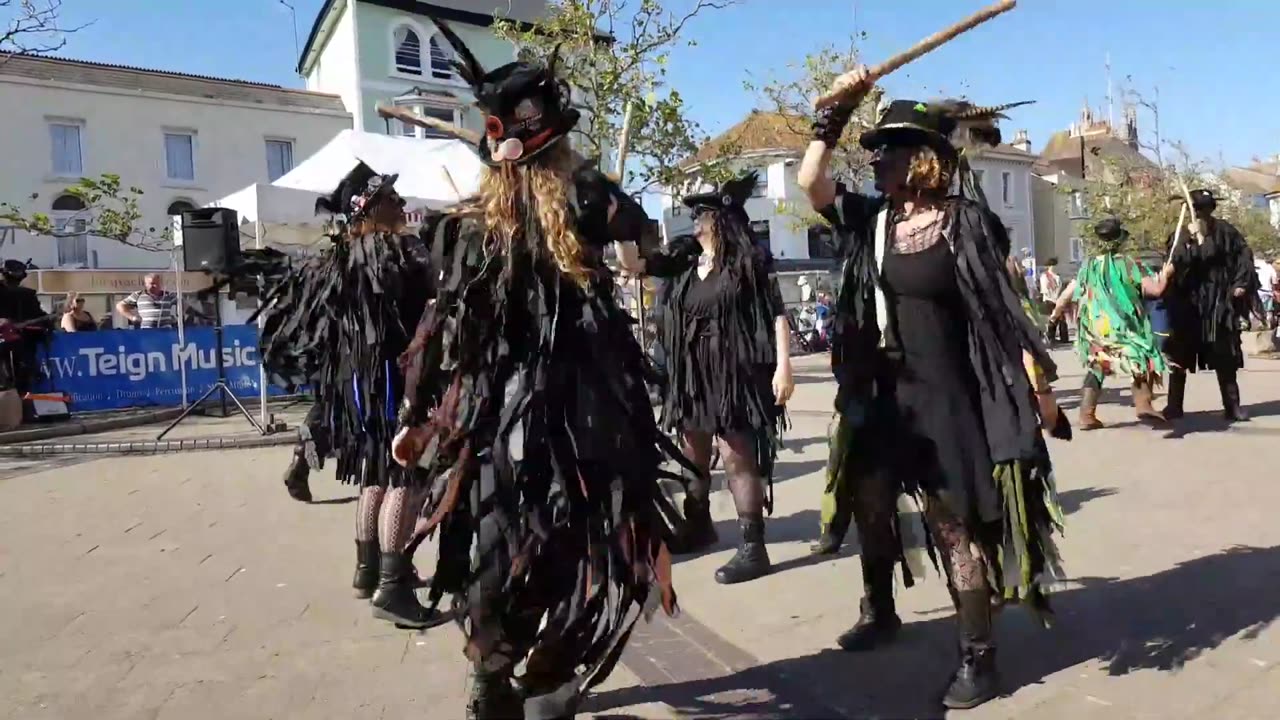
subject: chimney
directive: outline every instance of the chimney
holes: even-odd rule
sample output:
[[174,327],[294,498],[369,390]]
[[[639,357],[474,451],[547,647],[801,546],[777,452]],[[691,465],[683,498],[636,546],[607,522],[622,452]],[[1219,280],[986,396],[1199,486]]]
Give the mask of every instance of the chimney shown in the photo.
[[1027,129],[1017,131],[1014,140],[1011,144],[1014,147],[1024,152],[1031,153],[1031,144],[1029,139]]

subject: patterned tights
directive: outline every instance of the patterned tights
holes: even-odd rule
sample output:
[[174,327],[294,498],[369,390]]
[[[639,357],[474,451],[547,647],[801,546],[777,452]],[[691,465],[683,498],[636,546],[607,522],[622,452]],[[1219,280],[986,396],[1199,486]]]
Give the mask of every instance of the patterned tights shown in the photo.
[[[765,487],[755,461],[755,439],[748,433],[730,433],[718,438],[721,455],[729,485],[739,516],[764,512]],[[708,477],[691,479],[689,493],[704,502],[709,498],[710,490],[709,472],[714,435],[703,432],[684,432],[683,437],[683,450],[687,458],[706,473]]]
[[362,488],[357,504],[356,541],[378,540],[381,552],[404,552],[411,538],[417,509],[420,505],[421,497],[406,487],[389,488],[376,486]]

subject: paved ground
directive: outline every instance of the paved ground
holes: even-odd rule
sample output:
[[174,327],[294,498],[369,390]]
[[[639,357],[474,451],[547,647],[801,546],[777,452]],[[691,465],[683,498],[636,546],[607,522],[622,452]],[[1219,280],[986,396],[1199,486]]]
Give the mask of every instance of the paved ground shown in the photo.
[[[289,451],[280,449],[135,457],[69,457],[0,466],[0,718],[434,718],[460,720],[465,675],[457,632],[448,627],[413,635],[376,623],[346,589],[352,564],[350,492],[326,479],[313,482],[321,501],[308,507],[290,501],[277,482]],[[1255,361],[1241,381],[1257,421],[1228,430],[1216,418],[1217,398],[1212,376],[1192,377],[1186,420],[1177,434],[1155,433],[1130,425],[1127,407],[1108,404],[1101,412],[1120,426],[1052,445],[1069,526],[1062,546],[1070,578],[1055,596],[1058,624],[1042,631],[1020,610],[1005,611],[999,619],[1000,661],[1008,696],[957,718],[1266,718],[1280,702],[1280,542],[1280,492],[1269,453],[1280,436],[1280,363]],[[907,628],[899,645],[868,657],[833,651],[833,638],[853,621],[860,589],[855,546],[836,558],[814,561],[805,554],[816,528],[830,387],[818,361],[803,361],[787,452],[781,460],[776,513],[769,526],[775,574],[744,586],[717,587],[710,575],[732,553],[732,507],[725,496],[713,504],[723,540],[714,551],[676,566],[683,615],[641,627],[615,677],[594,696],[584,718],[717,718],[938,717],[933,698],[951,669],[954,629],[945,589],[934,574],[898,597]],[[1067,359],[1062,398],[1071,407],[1081,376]]]

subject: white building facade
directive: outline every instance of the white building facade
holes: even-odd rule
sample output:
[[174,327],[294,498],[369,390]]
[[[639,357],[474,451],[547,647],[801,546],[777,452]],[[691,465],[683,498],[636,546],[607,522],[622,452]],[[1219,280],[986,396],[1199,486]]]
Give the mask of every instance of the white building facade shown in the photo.
[[309,90],[338,95],[353,118],[355,130],[432,137],[433,132],[382,119],[375,110],[379,104],[396,105],[470,129],[482,130],[482,118],[474,106],[474,95],[449,64],[456,54],[428,15],[444,20],[489,70],[517,59],[515,46],[497,37],[492,30],[495,16],[527,25],[541,17],[547,6],[543,0],[456,0],[449,2],[423,2],[416,0],[326,0],[317,15],[297,67]]
[[970,157],[970,163],[990,207],[999,216],[1008,232],[1011,242],[1011,252],[1020,258],[1035,257],[1036,239],[1032,197],[1032,168],[1037,157],[1018,143],[979,150]]
[[65,191],[83,177],[96,178],[108,173],[120,176],[122,187],[139,187],[140,228],[155,238],[171,225],[171,215],[207,204],[249,184],[275,180],[352,123],[339,97],[256,84],[58,59],[15,55],[0,64],[0,104],[6,108],[5,132],[0,134],[0,151],[7,171],[0,174],[0,201],[19,207],[24,216],[46,213],[66,236],[40,238],[9,227],[0,232],[0,257],[28,260],[43,269],[100,269],[123,270],[169,268],[173,259],[166,246],[158,252],[131,247],[111,239],[73,232],[90,224],[82,202]]

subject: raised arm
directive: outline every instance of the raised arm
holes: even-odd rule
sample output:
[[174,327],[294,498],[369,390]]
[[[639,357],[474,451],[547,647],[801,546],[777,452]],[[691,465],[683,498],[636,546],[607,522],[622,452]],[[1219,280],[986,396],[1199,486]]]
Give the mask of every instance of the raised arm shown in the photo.
[[830,106],[819,111],[813,125],[813,139],[807,150],[798,173],[797,181],[808,197],[813,208],[818,211],[829,206],[836,200],[836,184],[828,171],[831,155],[855,110],[872,86],[867,77],[867,69],[863,66],[857,66],[851,71],[837,78],[832,88],[853,86],[853,90],[846,96],[848,100],[840,105]]

